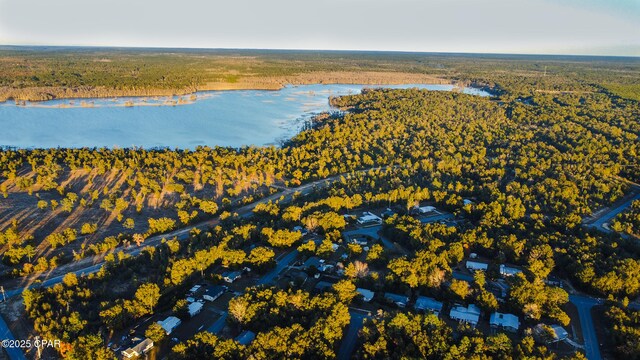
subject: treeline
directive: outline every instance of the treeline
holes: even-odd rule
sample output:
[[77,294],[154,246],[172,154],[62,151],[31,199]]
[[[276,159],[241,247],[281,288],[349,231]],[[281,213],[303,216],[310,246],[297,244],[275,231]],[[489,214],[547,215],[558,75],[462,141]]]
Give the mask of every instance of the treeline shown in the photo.
[[466,55],[435,55],[431,54],[294,51],[224,50],[186,50],[166,52],[157,50],[133,49],[85,49],[74,51],[58,49],[16,48],[0,51],[0,101],[12,98],[18,100],[45,100],[55,98],[72,98],[187,94],[198,89],[279,89],[283,84],[331,83],[335,82],[376,84],[385,83],[438,83],[449,81],[472,84],[493,89],[504,95],[529,96],[538,91],[608,92],[627,99],[638,99],[637,79],[640,67],[636,59],[610,61],[606,59],[577,57]]
[[[212,231],[194,232],[188,241],[171,240],[132,259],[117,252],[107,256],[108,266],[72,287],[64,285],[24,293],[28,314],[41,334],[65,339],[75,354],[85,352],[114,331],[125,328],[157,308],[137,302],[136,292],[145,284],[156,284],[159,296],[156,307],[173,308],[192,284],[203,278],[220,282],[219,271],[251,265],[264,271],[273,265],[275,248],[300,248],[301,252],[331,258],[335,246],[347,246],[349,253],[343,263],[347,279],[325,296],[311,296],[298,290],[253,288],[230,302],[231,326],[259,333],[248,351],[231,341],[204,333],[174,349],[186,358],[229,351],[229,357],[255,352],[268,357],[334,357],[337,336],[349,320],[345,304],[356,300],[355,287],[373,288],[377,293],[392,292],[414,298],[419,295],[479,305],[485,313],[496,310],[518,314],[530,325],[546,321],[567,324],[569,320],[561,307],[569,300],[566,291],[548,284],[551,275],[567,278],[584,291],[617,299],[632,298],[640,294],[640,246],[615,234],[607,235],[581,227],[581,218],[621,197],[629,189],[625,179],[638,181],[637,162],[638,131],[637,124],[638,104],[607,97],[603,94],[534,94],[530,103],[516,99],[502,102],[460,94],[412,90],[369,90],[360,95],[332,99],[332,104],[351,111],[341,116],[327,117],[314,128],[300,133],[282,148],[200,149],[190,151],[126,149],[2,151],[4,176],[25,177],[17,170],[31,163],[42,169],[73,167],[123,172],[137,194],[161,192],[166,187],[191,189],[199,185],[219,190],[215,205],[235,209],[230,197],[271,185],[275,178],[290,186],[343,173],[331,186],[285,202],[281,199],[256,207],[252,219],[222,211],[219,224]],[[502,336],[484,338],[470,331],[454,337],[437,319],[409,314],[403,317],[380,315],[362,339],[368,345],[358,350],[363,357],[416,356],[427,349],[406,345],[400,350],[384,343],[394,339],[405,345],[414,339],[433,344],[433,357],[448,351],[466,356],[527,357],[554,357],[528,340],[509,342]],[[351,220],[343,215],[358,209],[389,206],[399,212],[385,221],[384,231],[408,251],[402,254],[374,243],[365,257],[363,249],[343,244],[341,232]],[[459,227],[420,223],[406,214],[414,205],[428,203],[466,219]],[[470,251],[493,260],[487,274],[479,274],[469,283],[452,279],[453,268]],[[508,280],[510,290],[502,304],[489,289],[499,263],[511,263],[523,269],[523,273]],[[175,208],[189,212],[202,206],[202,201],[183,194]],[[295,227],[301,226],[315,233],[319,242],[303,242]],[[170,221],[154,221],[154,229],[178,226]],[[20,236],[11,231],[5,238],[20,242]]]

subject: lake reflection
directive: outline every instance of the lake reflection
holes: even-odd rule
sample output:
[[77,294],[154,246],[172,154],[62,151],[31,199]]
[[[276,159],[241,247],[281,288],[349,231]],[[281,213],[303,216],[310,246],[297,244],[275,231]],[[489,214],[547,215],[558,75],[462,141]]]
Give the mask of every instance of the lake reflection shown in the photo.
[[[18,106],[12,102],[0,103],[0,146],[31,147],[45,148],[54,147],[164,147],[193,149],[199,145],[240,147],[246,145],[278,145],[281,140],[294,136],[311,116],[330,109],[327,97],[359,93],[363,88],[375,86],[331,84],[290,86],[278,91],[251,90],[241,91],[210,91],[197,93],[194,100],[190,95],[171,98],[162,97],[56,100]],[[448,91],[454,88],[450,85],[385,85],[386,88],[417,88]],[[467,88],[462,92],[483,96],[490,95],[482,90]],[[159,106],[174,102],[177,106]],[[178,106],[179,101],[186,103]]]

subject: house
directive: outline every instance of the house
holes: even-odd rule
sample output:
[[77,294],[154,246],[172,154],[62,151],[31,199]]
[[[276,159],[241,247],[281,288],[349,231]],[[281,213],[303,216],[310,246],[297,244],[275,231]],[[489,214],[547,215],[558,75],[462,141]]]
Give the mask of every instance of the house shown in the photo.
[[214,301],[224,293],[224,292],[228,289],[224,286],[215,285],[215,286],[208,286],[203,296],[203,299],[210,301]]
[[382,218],[387,218],[392,216],[396,214],[396,212],[389,208],[387,208],[381,215]]
[[443,307],[443,303],[436,300],[432,298],[423,296],[418,296],[414,305],[415,310],[434,313],[435,315],[439,315]]
[[152,340],[148,338],[146,338],[133,346],[121,352],[123,357],[127,359],[136,358],[146,353],[153,348],[154,344]]
[[490,324],[492,328],[500,328],[514,333],[518,331],[520,324],[517,315],[495,312],[490,315]]
[[165,331],[167,335],[170,335],[173,330],[178,326],[181,324],[181,320],[178,318],[174,316],[170,316],[164,320],[156,322],[165,330]]
[[351,238],[351,243],[358,244],[356,245],[364,246],[368,245],[368,240],[366,236],[356,236]]
[[533,333],[536,338],[540,341],[548,343],[553,343],[557,342],[562,341],[568,338],[568,332],[562,327],[558,325],[552,325],[550,326],[542,323],[537,325],[533,329]]
[[545,281],[546,284],[552,286],[563,288],[563,284],[562,280],[558,278],[553,276],[549,276]]
[[292,229],[295,231],[300,232],[303,236],[307,234],[308,232],[304,227],[300,226],[296,226]]
[[314,267],[317,269],[325,262],[317,257],[314,256],[309,258],[304,262],[303,267],[304,269],[308,269],[312,267]]
[[194,294],[201,288],[201,285],[194,285],[189,291],[189,293]]
[[382,223],[382,219],[376,215],[370,212],[364,212],[362,216],[357,219],[358,224],[359,224],[363,226],[368,226],[381,225]]
[[488,284],[487,287],[490,292],[494,294],[499,302],[503,302],[506,297],[510,289],[510,288],[509,284],[502,279],[498,279],[497,281],[493,281]]
[[255,339],[256,335],[252,331],[246,330],[245,330],[236,337],[235,339],[239,344],[244,345],[248,345]]
[[226,272],[222,274],[222,277],[224,281],[228,283],[232,283],[241,277],[242,273],[239,271],[229,271],[231,272]]
[[409,300],[410,299],[406,296],[390,293],[386,292],[384,296],[385,298],[386,299],[394,303],[398,306],[401,307],[405,307],[407,304]]
[[424,214],[437,211],[436,210],[436,208],[432,206],[426,206],[422,207],[418,207],[416,208],[419,214]]
[[450,312],[450,317],[452,320],[456,320],[462,323],[466,323],[474,327],[476,326],[479,321],[480,314],[480,310],[475,304],[470,304],[467,308],[459,305],[453,307]]
[[324,281],[320,281],[315,285],[314,289],[319,293],[324,292],[331,289],[334,284],[329,282]]
[[300,286],[304,284],[305,284],[308,279],[308,276],[304,271],[295,269],[292,269],[288,271],[284,273],[285,274],[281,276],[281,279],[288,281],[288,284],[293,285],[299,284],[297,285]]
[[466,261],[466,268],[471,271],[486,271],[488,268],[488,264],[474,261],[467,260],[469,261]]
[[200,313],[203,307],[203,303],[199,302],[193,302],[188,305],[188,311],[190,316],[193,317],[199,313]]
[[333,270],[335,267],[336,266],[332,264],[328,264],[324,263],[320,265],[318,269],[321,272],[327,272]]
[[373,291],[367,289],[361,288],[357,288],[356,291],[363,296],[363,301],[368,302],[370,302],[373,298],[375,294]]
[[557,341],[562,341],[568,338],[568,332],[562,327],[558,325],[551,325],[551,329],[553,330],[554,334],[554,339]]
[[499,268],[499,269],[501,276],[506,277],[514,276],[517,274],[522,272],[522,270],[513,267],[509,267],[503,264],[501,264]]

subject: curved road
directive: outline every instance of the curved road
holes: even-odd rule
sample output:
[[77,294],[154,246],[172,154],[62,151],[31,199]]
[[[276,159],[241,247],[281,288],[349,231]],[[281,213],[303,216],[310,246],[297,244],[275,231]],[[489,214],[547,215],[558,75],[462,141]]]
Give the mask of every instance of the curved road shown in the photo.
[[[22,294],[25,290],[38,287],[50,287],[61,282],[65,274],[72,272],[79,276],[87,275],[98,271],[104,263],[104,255],[99,255],[61,266],[51,272],[39,277],[40,283],[33,279],[23,286],[5,291],[5,297],[10,298]],[[314,189],[327,187],[342,177],[357,173],[365,173],[372,170],[381,170],[389,167],[385,166],[360,170],[349,173],[338,174],[328,178],[318,180],[293,188],[276,187],[284,190],[239,208],[234,211],[242,217],[250,217],[254,208],[259,204],[265,203],[281,198],[290,198],[295,192],[304,195],[311,193]],[[126,247],[120,246],[112,251],[121,251],[129,255],[138,255],[144,247],[158,245],[162,239],[175,237],[181,240],[187,239],[192,228],[206,229],[219,223],[219,218],[215,218],[168,233],[155,236],[146,239],[143,246],[136,247],[132,246]],[[14,339],[13,335],[1,315],[0,317],[0,340],[7,339]],[[25,360],[24,354],[20,348],[7,348],[5,350],[11,360]],[[296,256],[298,252],[294,251],[286,256],[278,265],[287,266]],[[270,282],[279,272],[277,267],[262,280],[264,284]]]
[[[73,272],[78,275],[87,274],[98,271],[102,264],[104,264],[104,254],[85,258],[78,261],[63,265],[48,273],[40,275],[37,279],[31,279],[29,283],[15,289],[6,291],[6,296],[11,297],[19,294],[26,289],[35,287],[52,286],[60,282],[67,273]],[[298,192],[304,195],[311,193],[315,189],[327,187],[342,177],[357,173],[363,173],[372,170],[377,170],[386,169],[386,167],[376,167],[357,171],[350,173],[339,174],[328,178],[318,180],[293,188],[289,188],[277,187],[284,190],[249,204],[239,207],[234,211],[242,217],[250,217],[254,208],[258,205],[276,200],[282,197],[290,199],[293,194]],[[175,237],[179,240],[184,240],[189,238],[189,234],[193,228],[204,230],[218,224],[220,218],[216,217],[196,224],[167,233],[154,236],[149,238],[140,246],[119,246],[110,252],[122,251],[123,253],[134,256],[139,254],[145,247],[158,245],[162,240]],[[39,284],[35,284],[36,280],[43,281]]]

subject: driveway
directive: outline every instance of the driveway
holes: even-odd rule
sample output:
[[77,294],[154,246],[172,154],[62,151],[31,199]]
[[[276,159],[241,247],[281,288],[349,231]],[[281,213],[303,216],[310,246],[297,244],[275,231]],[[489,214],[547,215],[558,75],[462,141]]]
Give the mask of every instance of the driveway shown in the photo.
[[346,332],[343,337],[337,356],[338,360],[346,360],[350,359],[358,339],[358,334],[359,330],[363,327],[363,322],[365,318],[368,318],[368,316],[356,311],[350,310],[351,320]]

